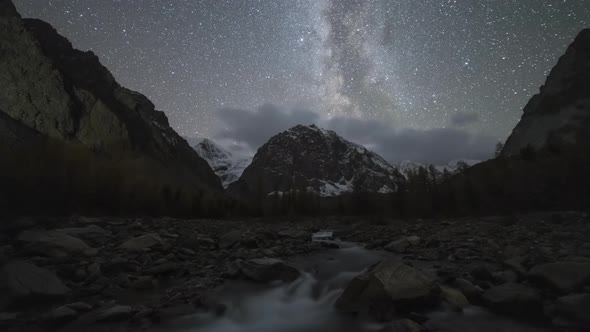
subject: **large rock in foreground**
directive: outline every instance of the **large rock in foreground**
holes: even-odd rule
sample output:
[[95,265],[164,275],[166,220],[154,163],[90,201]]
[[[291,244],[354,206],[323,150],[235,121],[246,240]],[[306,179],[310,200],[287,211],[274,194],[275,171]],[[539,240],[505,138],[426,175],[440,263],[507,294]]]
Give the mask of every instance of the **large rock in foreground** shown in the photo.
[[47,270],[26,262],[16,261],[7,264],[0,269],[0,290],[3,294],[0,298],[0,308],[7,306],[27,306],[60,298],[68,294],[69,290],[55,274]]
[[432,280],[421,272],[399,261],[389,260],[380,263],[367,272],[353,279],[335,303],[337,309],[346,313],[366,313],[379,320],[389,320],[395,311],[412,311],[428,307],[436,302],[440,289]]

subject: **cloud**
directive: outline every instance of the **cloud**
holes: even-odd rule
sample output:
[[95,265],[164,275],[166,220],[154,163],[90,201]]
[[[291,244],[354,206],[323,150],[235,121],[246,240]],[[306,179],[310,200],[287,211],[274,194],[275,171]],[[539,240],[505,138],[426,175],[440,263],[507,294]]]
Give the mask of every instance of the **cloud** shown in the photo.
[[[253,111],[237,109],[223,109],[219,111],[218,116],[223,125],[214,138],[219,142],[225,142],[225,147],[231,150],[239,149],[242,153],[248,151],[252,153],[274,135],[298,124],[310,125],[314,123],[323,128],[333,130],[348,140],[361,144],[374,151],[392,163],[406,160],[443,165],[454,159],[470,159],[483,160],[492,157],[494,147],[497,142],[497,138],[472,133],[460,128],[433,128],[429,129],[397,128],[385,122],[373,120],[349,117],[343,117],[325,118],[309,110],[295,109],[286,109],[271,104],[267,104]],[[228,142],[232,142],[232,146],[228,146]]]
[[[311,111],[299,109],[287,110],[272,104],[265,104],[254,111],[234,108],[226,108],[218,110],[216,114],[218,119],[222,122],[222,126],[214,136],[214,139],[227,142],[230,141],[236,142],[240,146],[239,150],[242,152],[249,150],[254,151],[274,135],[298,124],[305,124],[307,125],[319,122],[319,115]],[[227,148],[236,152],[234,146],[226,146]]]
[[451,116],[451,122],[454,126],[459,127],[463,127],[465,126],[476,122],[479,121],[479,115],[476,113],[463,112],[459,113],[456,113]]

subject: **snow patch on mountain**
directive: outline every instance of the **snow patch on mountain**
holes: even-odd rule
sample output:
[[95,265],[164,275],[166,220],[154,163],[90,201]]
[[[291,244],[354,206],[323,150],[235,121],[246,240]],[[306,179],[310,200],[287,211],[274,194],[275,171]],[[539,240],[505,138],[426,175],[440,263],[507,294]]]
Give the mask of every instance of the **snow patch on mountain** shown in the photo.
[[223,187],[226,188],[232,183],[238,180],[247,166],[251,163],[252,158],[236,157],[230,152],[224,149],[209,139],[204,139],[193,147],[193,148],[201,158],[205,159],[215,173],[221,180]]

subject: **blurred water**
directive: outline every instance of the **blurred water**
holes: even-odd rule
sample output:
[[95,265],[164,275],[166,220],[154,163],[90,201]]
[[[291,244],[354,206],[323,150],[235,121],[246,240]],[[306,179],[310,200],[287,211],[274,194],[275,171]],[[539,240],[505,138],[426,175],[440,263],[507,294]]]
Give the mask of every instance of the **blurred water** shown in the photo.
[[[342,248],[294,259],[288,262],[306,272],[294,283],[273,286],[252,284],[247,282],[231,282],[224,286],[219,295],[223,303],[227,305],[227,312],[221,318],[207,313],[193,315],[179,319],[158,329],[159,331],[186,332],[192,331],[215,332],[363,332],[378,331],[383,325],[342,315],[333,308],[333,304],[347,283],[355,276],[371,265],[385,257],[388,253],[367,250],[351,243],[340,243]],[[445,332],[465,331],[488,332],[496,331],[519,332],[536,332],[551,331],[547,329],[535,328],[490,313],[483,309],[471,306],[462,313],[439,311],[430,314],[427,326],[430,330]]]

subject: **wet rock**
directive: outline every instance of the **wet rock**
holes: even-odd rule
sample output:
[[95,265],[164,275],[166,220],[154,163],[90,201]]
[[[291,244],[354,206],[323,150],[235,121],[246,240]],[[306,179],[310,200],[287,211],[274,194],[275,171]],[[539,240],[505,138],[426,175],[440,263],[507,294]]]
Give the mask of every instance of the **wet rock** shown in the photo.
[[56,231],[67,234],[73,236],[85,237],[90,236],[109,236],[110,232],[107,231],[103,228],[99,226],[95,225],[87,225],[89,226],[81,227],[67,228],[57,229]]
[[427,331],[424,327],[417,323],[409,319],[400,319],[386,325],[386,326],[379,330],[379,332],[418,332]]
[[520,277],[522,277],[526,276],[527,272],[527,271],[523,265],[526,260],[526,256],[517,256],[506,260],[503,262],[505,266],[509,268],[513,271],[517,273]]
[[83,302],[74,302],[76,303],[72,303],[65,305],[68,307],[78,312],[84,312],[92,310],[92,306],[90,304]]
[[402,239],[397,240],[390,243],[386,246],[385,245],[385,250],[397,253],[404,253],[410,245],[410,243],[406,238],[402,238]]
[[574,294],[558,298],[554,306],[555,313],[563,317],[576,323],[581,327],[585,326],[586,327],[590,326],[590,294]]
[[244,275],[249,279],[259,282],[267,282],[279,280],[287,282],[288,281],[293,281],[299,277],[300,273],[297,269],[284,263],[284,262],[278,259],[270,258],[263,258],[259,259],[254,259],[236,262],[236,266],[240,273]]
[[62,256],[68,254],[84,254],[89,256],[96,255],[97,251],[96,249],[92,248],[82,240],[62,232],[56,231],[27,231],[22,232],[18,237],[18,241],[23,241],[31,246],[33,250],[40,252],[49,256]]
[[21,305],[25,306],[57,299],[62,298],[67,295],[70,291],[55,274],[50,271],[26,262],[16,261],[7,264],[0,269],[0,290],[2,293],[0,300],[0,307],[11,305]]
[[178,241],[178,244],[183,247],[193,250],[197,250],[205,248],[206,249],[215,248],[216,242],[212,239],[203,235],[196,233],[191,233],[187,234],[183,234]]
[[409,243],[413,246],[415,246],[420,245],[421,241],[421,238],[417,236],[413,235],[414,236],[409,236],[406,238]]
[[151,268],[145,270],[145,273],[155,275],[171,273],[179,269],[179,265],[173,262],[164,262]]
[[47,320],[52,324],[62,324],[72,320],[78,317],[78,312],[75,310],[67,306],[62,306],[57,308],[52,311],[46,316],[46,320]]
[[500,284],[510,282],[517,282],[519,279],[518,275],[516,272],[509,270],[503,270],[505,271],[500,271],[493,273],[493,279],[495,282]]
[[152,277],[148,276],[141,276],[129,282],[129,288],[140,290],[150,289],[154,288],[157,282]]
[[482,297],[484,304],[494,311],[510,315],[522,317],[527,317],[531,318],[541,316],[543,311],[543,306],[541,298],[537,291],[525,285],[513,283],[507,283],[502,285],[494,287],[485,292]]
[[235,230],[228,233],[227,233],[220,238],[218,244],[220,248],[225,249],[231,248],[241,240],[241,236],[242,232],[238,230]]
[[100,322],[114,322],[126,320],[130,318],[133,312],[132,306],[121,305],[117,305],[102,311],[98,314],[95,321]]
[[480,265],[472,269],[471,273],[470,273],[473,278],[484,281],[491,281],[493,280],[493,276],[488,267],[483,265]]
[[278,236],[283,237],[295,239],[306,239],[310,236],[307,232],[296,230],[290,229],[286,229],[278,232]]
[[469,301],[464,295],[464,294],[457,290],[447,287],[441,287],[441,291],[440,296],[443,301],[449,305],[452,309],[457,311],[461,311],[469,305]]
[[528,276],[531,280],[548,285],[564,293],[570,292],[590,283],[590,263],[566,262],[557,262],[534,266],[529,272]]
[[151,248],[157,245],[161,245],[162,241],[161,237],[155,233],[150,233],[133,238],[128,240],[121,245],[120,248],[125,249],[131,251],[140,251],[146,249]]
[[472,283],[466,279],[458,278],[453,282],[453,286],[463,294],[466,296],[469,301],[473,302],[477,302],[480,298],[483,292],[483,290]]
[[440,290],[433,281],[421,272],[396,260],[388,260],[380,263],[367,272],[354,278],[347,286],[342,294],[335,303],[337,309],[346,313],[366,313],[379,320],[391,319],[395,310],[404,311],[411,311],[415,309],[423,309],[435,303],[436,297]]

